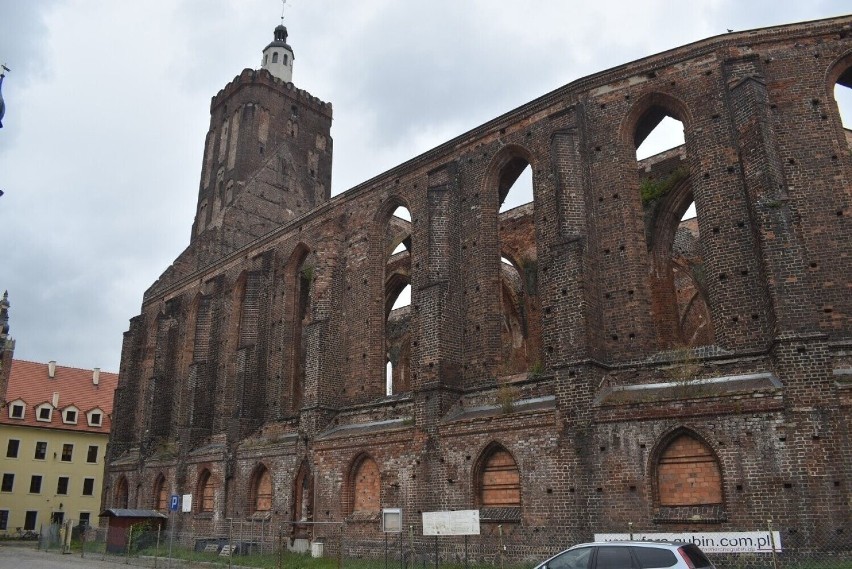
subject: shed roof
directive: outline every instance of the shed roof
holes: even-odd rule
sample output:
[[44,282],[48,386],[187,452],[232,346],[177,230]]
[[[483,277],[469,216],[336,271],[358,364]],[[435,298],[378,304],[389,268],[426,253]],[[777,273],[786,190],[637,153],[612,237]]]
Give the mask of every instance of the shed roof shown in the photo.
[[144,509],[107,508],[98,517],[123,518],[162,518],[166,520],[167,516],[155,510]]

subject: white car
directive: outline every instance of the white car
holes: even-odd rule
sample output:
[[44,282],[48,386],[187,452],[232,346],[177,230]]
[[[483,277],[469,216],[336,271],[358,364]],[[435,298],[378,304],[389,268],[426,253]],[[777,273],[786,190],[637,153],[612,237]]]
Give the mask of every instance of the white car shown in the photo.
[[535,569],[711,569],[716,568],[698,547],[691,543],[639,541],[625,541],[621,542],[599,542],[576,545],[539,564]]

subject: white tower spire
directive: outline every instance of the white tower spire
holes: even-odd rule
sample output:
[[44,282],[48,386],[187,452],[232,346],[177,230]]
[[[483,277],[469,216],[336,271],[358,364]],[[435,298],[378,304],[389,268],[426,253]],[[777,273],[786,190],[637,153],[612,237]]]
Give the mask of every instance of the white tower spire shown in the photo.
[[263,51],[262,68],[267,70],[275,77],[287,82],[292,82],[293,63],[294,57],[292,48],[286,43],[288,34],[286,27],[282,23],[274,29],[274,39]]

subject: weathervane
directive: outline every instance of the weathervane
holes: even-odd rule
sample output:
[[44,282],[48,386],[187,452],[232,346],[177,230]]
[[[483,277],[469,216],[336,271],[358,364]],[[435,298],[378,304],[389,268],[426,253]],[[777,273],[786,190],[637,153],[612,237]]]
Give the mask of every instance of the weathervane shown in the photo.
[[281,18],[281,23],[283,26],[284,20],[285,9],[289,7],[288,5],[287,7],[287,0],[281,0],[282,2],[282,8],[281,15],[280,20]]

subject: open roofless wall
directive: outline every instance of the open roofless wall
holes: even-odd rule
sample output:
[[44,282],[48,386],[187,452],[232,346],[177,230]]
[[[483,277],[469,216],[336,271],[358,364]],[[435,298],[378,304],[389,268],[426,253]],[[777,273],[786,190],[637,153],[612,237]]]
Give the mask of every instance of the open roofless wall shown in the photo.
[[[718,36],[586,77],[524,105],[330,200],[331,106],[262,72],[246,70],[214,98],[192,244],[145,294],[141,311],[125,334],[104,505],[146,506],[165,485],[172,494],[201,490],[199,511],[180,520],[197,528],[230,517],[272,516],[281,519],[348,520],[361,536],[379,537],[378,508],[403,506],[407,524],[419,525],[418,511],[480,507],[486,534],[502,523],[515,555],[542,554],[534,545],[588,539],[593,531],[623,530],[629,523],[661,529],[757,529],[770,517],[796,541],[850,533],[852,366],[852,256],[852,155],[832,93],[852,75],[852,17]],[[637,163],[636,146],[665,115],[684,124],[684,147]],[[499,214],[508,187],[527,164],[533,169],[533,203]],[[394,297],[410,283],[411,307],[391,312]],[[677,222],[693,200],[698,221]],[[400,369],[388,394],[387,362]],[[326,530],[300,527],[299,534],[317,538]],[[392,217],[399,206],[409,210],[411,222]]]

